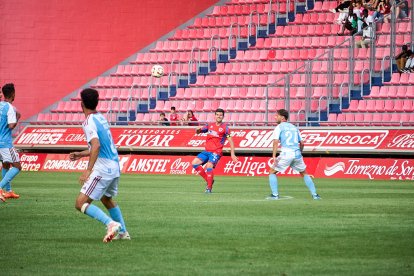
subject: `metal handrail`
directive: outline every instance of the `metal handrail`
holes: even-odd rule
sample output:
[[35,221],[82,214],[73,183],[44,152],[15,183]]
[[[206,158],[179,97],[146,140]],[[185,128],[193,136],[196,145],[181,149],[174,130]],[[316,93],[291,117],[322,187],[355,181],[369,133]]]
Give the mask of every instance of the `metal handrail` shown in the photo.
[[[325,99],[328,103],[328,97],[324,96],[321,96],[318,100],[318,110],[319,114],[318,115],[319,122],[321,122],[321,104],[322,100],[324,100]],[[327,104],[327,108],[329,108],[328,106]]]

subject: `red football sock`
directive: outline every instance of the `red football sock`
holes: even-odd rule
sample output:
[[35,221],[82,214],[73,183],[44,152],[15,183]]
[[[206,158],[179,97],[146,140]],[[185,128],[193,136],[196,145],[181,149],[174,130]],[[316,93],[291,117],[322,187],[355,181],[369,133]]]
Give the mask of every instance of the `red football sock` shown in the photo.
[[213,170],[209,170],[211,171],[207,171],[207,185],[208,189],[210,189],[211,190],[213,185],[214,179],[214,177]]
[[199,166],[195,169],[203,179],[207,182],[208,182],[207,175],[203,167],[201,165]]

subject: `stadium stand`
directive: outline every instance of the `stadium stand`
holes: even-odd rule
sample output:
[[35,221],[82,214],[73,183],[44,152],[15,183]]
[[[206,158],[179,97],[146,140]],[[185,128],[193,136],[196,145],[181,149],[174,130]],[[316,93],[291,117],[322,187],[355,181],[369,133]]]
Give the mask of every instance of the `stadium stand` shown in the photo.
[[[339,26],[335,21],[336,15],[328,11],[336,6],[336,1],[290,0],[269,1],[255,0],[231,0],[220,6],[215,6],[210,14],[205,17],[195,19],[193,24],[184,29],[177,30],[168,40],[156,42],[155,47],[148,52],[138,52],[135,60],[125,65],[120,65],[113,74],[98,77],[94,87],[100,91],[102,100],[98,110],[107,114],[113,124],[147,124],[156,123],[159,112],[168,112],[171,106],[176,106],[179,113],[192,108],[201,121],[208,119],[210,113],[220,106],[229,112],[228,121],[241,125],[271,124],[273,119],[271,113],[280,108],[289,110],[292,121],[302,125],[405,125],[414,123],[410,114],[414,111],[414,74],[401,74],[396,71],[391,55],[396,47],[412,42],[412,18],[393,20],[389,23],[377,22],[372,26],[376,36],[369,48],[355,48],[354,42],[360,36],[338,36]],[[79,94],[68,101],[60,101],[50,114],[38,114],[38,122],[50,123],[49,116],[56,116],[62,122],[74,123],[80,120]],[[161,63],[166,75],[160,79],[151,77],[151,66]]]

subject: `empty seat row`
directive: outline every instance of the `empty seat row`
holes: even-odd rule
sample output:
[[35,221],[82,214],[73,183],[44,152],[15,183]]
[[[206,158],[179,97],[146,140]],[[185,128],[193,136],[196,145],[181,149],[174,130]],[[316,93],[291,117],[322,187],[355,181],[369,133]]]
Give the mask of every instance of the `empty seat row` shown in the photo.
[[393,73],[391,79],[389,83],[395,85],[400,85],[398,84],[407,85],[414,85],[414,74],[406,73],[402,74],[398,73]]
[[322,122],[321,125],[334,126],[340,125],[351,126],[414,126],[414,113],[390,113],[378,112],[376,113],[347,113],[337,114],[333,113],[329,114],[327,122]]
[[274,16],[268,17],[268,14],[255,14],[251,17],[248,15],[232,15],[217,17],[211,17],[213,16],[208,17],[196,18],[193,24],[188,27],[191,28],[207,28],[228,27],[231,25],[236,23],[240,26],[246,26],[252,22],[256,24],[265,25],[269,23],[274,23]]
[[[116,111],[117,112],[125,112],[129,110],[136,110],[137,100],[130,100],[108,101],[100,100],[97,109],[100,112]],[[82,112],[81,103],[80,101],[62,101],[58,103],[57,107],[52,110],[52,113],[77,113]]]
[[404,99],[402,98],[414,99],[414,90],[412,86],[405,86],[401,85],[395,86],[385,85],[380,87],[376,86],[373,86],[369,95],[364,97],[369,98],[399,98]]
[[[81,124],[85,119],[85,115],[82,113],[39,113],[36,122],[32,122],[35,124],[45,124],[49,125],[52,124],[56,125],[61,124]],[[111,114],[103,113],[103,116],[110,122],[116,122],[116,114],[114,113]]]
[[176,82],[176,78],[172,78],[170,84],[168,77],[159,78],[155,78],[146,76],[133,77],[123,76],[102,76],[98,78],[97,83],[92,87],[97,88],[117,88],[117,87],[121,88],[142,87],[148,87],[149,85],[156,86],[160,85],[163,86],[168,86],[169,84],[174,85]]
[[392,113],[393,112],[414,112],[414,100],[410,99],[378,99],[376,100],[353,100],[351,101],[348,109],[343,109],[344,112],[383,112],[383,111]]
[[266,14],[270,11],[278,12],[283,13],[289,12],[294,10],[294,1],[291,1],[289,8],[286,4],[286,1],[279,1],[277,2],[273,2],[271,6],[270,3],[264,4],[249,4],[233,5],[215,6],[210,16],[216,16],[239,15],[247,15],[253,12],[263,13]]
[[259,49],[267,49],[304,48],[331,48],[335,46],[339,45],[347,38],[344,36],[320,36],[322,37],[314,36],[305,36],[280,36],[265,38],[258,38],[256,45],[252,48]]

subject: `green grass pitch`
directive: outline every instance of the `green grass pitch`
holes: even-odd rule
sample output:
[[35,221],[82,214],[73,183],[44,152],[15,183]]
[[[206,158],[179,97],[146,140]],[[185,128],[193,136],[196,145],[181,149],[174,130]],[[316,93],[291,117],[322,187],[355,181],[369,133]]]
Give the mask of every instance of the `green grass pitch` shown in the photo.
[[74,202],[80,188],[77,182],[80,173],[57,173],[23,172],[14,180],[14,188],[22,197],[17,200],[10,200],[0,205],[0,223],[1,227],[0,244],[0,275],[414,275],[414,182],[323,179],[315,179],[322,201],[313,201],[301,179],[279,177],[280,195],[293,198],[279,201],[268,201],[264,198],[270,193],[266,177],[217,177],[213,195],[206,195],[200,176],[122,175],[119,194],[116,199],[123,211],[128,229],[132,237],[132,241],[115,241],[109,244],[101,242],[105,232],[104,225],[74,210]]

